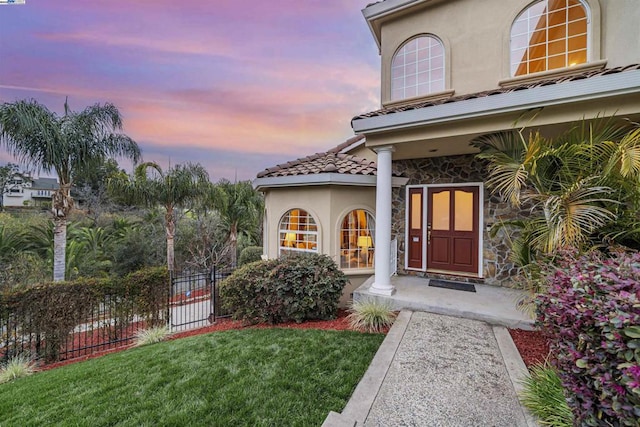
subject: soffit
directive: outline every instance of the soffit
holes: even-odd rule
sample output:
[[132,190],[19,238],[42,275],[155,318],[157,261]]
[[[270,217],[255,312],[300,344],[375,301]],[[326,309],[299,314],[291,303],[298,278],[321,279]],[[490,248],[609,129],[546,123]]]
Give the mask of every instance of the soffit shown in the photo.
[[419,101],[399,106],[386,107],[354,117],[352,121],[404,112],[429,108],[447,104],[457,103],[475,99],[487,98],[492,96],[519,92],[541,87],[557,85],[598,77],[622,73],[630,71],[640,70],[640,64],[633,64],[627,66],[588,71],[582,73],[551,78],[509,87],[505,87],[469,94],[449,97],[442,99],[426,101]]

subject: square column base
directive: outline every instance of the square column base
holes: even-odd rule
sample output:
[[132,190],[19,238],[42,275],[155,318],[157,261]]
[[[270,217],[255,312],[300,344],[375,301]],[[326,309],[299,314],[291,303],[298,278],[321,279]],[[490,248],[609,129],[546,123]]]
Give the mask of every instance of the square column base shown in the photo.
[[369,292],[373,294],[387,296],[392,296],[396,291],[395,287],[391,286],[391,287],[380,288],[376,288],[375,283],[369,288]]

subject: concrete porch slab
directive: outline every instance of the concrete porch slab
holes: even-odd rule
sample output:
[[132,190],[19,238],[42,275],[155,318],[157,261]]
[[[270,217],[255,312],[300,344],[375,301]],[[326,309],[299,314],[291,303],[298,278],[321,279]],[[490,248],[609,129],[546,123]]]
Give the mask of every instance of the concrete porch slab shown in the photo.
[[428,312],[483,321],[491,324],[528,330],[533,330],[534,320],[526,313],[516,308],[517,302],[526,295],[525,291],[479,284],[475,285],[476,293],[427,286],[430,279],[411,276],[395,276],[391,278],[391,284],[397,289],[393,296],[383,296],[369,292],[369,288],[373,282],[373,275],[363,283],[353,294],[354,301],[373,299],[388,302],[397,310],[409,309],[407,310]]

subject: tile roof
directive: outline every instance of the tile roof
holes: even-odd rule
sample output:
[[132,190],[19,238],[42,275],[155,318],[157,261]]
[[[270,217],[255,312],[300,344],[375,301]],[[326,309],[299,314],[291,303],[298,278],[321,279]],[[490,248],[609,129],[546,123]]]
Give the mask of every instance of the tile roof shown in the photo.
[[634,70],[640,70],[640,64],[634,64],[626,66],[613,68],[588,71],[582,73],[551,78],[543,80],[521,84],[514,86],[506,87],[470,94],[455,96],[447,98],[428,101],[423,101],[384,108],[356,116],[353,120],[363,119],[406,111],[425,108],[433,106],[473,99],[514,92],[533,88],[558,84],[600,76],[619,73]]
[[37,189],[50,189],[55,190],[59,188],[59,186],[56,178],[39,178],[33,180],[32,188]]
[[364,135],[356,135],[337,146],[323,153],[318,153],[269,168],[257,174],[258,178],[330,173],[350,174],[359,175],[376,175],[377,170],[376,163],[363,158],[340,152],[345,148],[364,139]]

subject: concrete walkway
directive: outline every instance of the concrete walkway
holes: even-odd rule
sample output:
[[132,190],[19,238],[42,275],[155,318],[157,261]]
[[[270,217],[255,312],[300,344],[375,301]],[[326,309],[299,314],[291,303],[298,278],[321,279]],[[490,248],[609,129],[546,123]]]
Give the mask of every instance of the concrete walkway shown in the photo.
[[[432,313],[403,310],[385,339],[364,376],[341,414],[330,413],[322,427],[365,426],[378,427],[409,426],[493,426],[497,427],[536,426],[536,422],[522,407],[517,398],[517,391],[521,389],[519,381],[526,373],[526,368],[505,327],[467,318]],[[447,290],[454,299],[465,292]]]

